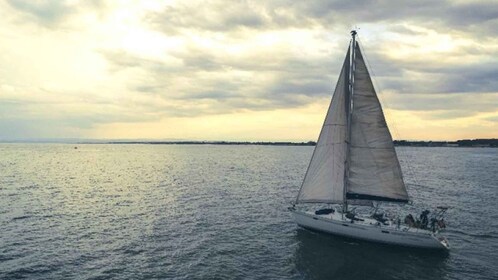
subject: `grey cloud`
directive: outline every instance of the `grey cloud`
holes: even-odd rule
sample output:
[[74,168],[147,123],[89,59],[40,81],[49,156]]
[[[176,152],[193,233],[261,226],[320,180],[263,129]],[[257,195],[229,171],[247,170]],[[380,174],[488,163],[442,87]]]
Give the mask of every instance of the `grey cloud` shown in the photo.
[[189,98],[198,99],[212,99],[219,100],[226,99],[234,97],[238,97],[237,96],[233,91],[222,90],[218,90],[212,89],[214,90],[202,91],[194,93],[187,98],[191,99]]
[[349,27],[355,24],[376,23],[382,22],[387,23],[395,22],[401,20],[408,22],[415,22],[420,25],[434,28],[451,29],[460,29],[463,31],[475,32],[480,31],[477,27],[486,23],[498,20],[498,5],[492,1],[484,2],[476,2],[460,3],[452,1],[430,1],[432,0],[412,1],[365,0],[359,1],[338,1],[312,1],[300,2],[299,7],[295,12],[300,10],[308,16],[316,19],[322,24],[326,24],[331,22]]
[[[327,30],[347,29],[360,19],[362,24],[383,22],[387,24],[389,31],[404,34],[421,34],[421,32],[412,30],[397,24],[401,20],[436,29],[443,33],[455,29],[475,35],[486,31],[479,29],[488,25],[498,24],[498,5],[491,2],[456,3],[451,1],[385,1],[364,0],[360,1],[306,1],[302,2],[288,1],[259,2],[243,1],[232,3],[221,1],[212,1],[196,6],[169,7],[161,12],[152,14],[149,18],[159,30],[172,28],[176,29],[214,31],[236,36],[240,26],[257,30],[298,27],[310,28],[319,26]],[[440,68],[433,67],[439,63],[419,59],[420,66],[416,61],[405,61],[393,60],[375,50],[380,46],[373,46],[371,54],[376,77],[385,88],[407,93],[420,92],[481,92],[498,90],[498,81],[491,77],[496,76],[498,68],[494,62],[489,65],[469,65],[464,61],[460,64],[442,64]],[[284,63],[274,57],[270,59],[275,63],[265,61],[260,64],[251,59],[233,61],[201,53],[197,55],[187,54],[180,54],[185,64],[195,68],[201,68],[207,71],[221,70],[225,67],[234,67],[238,69],[269,71],[273,66],[280,67],[285,66],[291,71],[295,68],[290,57]],[[243,15],[257,19],[246,22],[231,22],[236,11],[243,11]],[[486,55],[481,50],[462,48],[462,54]],[[414,71],[427,74],[422,81],[415,79],[409,75]],[[296,72],[305,73],[302,66],[308,61],[296,61]],[[286,22],[281,26],[279,22]]]
[[66,23],[67,19],[74,15],[85,11],[96,13],[102,16],[105,12],[107,8],[105,1],[95,0],[87,0],[83,1],[77,5],[75,4],[68,3],[68,1],[56,0],[39,0],[35,1],[27,0],[7,0],[7,3],[14,9],[18,11],[25,16],[24,19],[30,19],[22,22],[30,23],[35,22],[40,25],[50,29],[57,28]]
[[455,92],[494,92],[498,91],[498,80],[495,78],[498,77],[498,65],[488,65],[483,67],[474,65],[467,67],[461,67],[456,71],[446,72],[444,77],[442,79],[442,87],[440,92],[454,93]]
[[194,28],[206,30],[215,30],[220,31],[246,27],[249,28],[258,28],[264,25],[266,20],[263,14],[255,10],[255,5],[251,5],[251,1],[235,1],[231,2],[217,1],[208,1],[187,5],[181,3],[175,7],[169,6],[160,12],[152,12],[147,16],[146,20],[152,24],[157,28],[169,34],[173,34],[177,33],[179,28]]
[[[266,71],[289,72],[298,72],[303,75],[307,75],[306,69],[315,70],[319,68],[323,70],[330,65],[330,57],[325,56],[318,58],[296,58],[290,54],[282,53],[275,53],[263,50],[255,50],[239,56],[235,55],[231,55],[223,52],[213,52],[212,50],[191,47],[179,52],[174,52],[169,54],[183,62],[184,66],[190,70],[213,71],[223,71],[233,69],[244,71]],[[332,57],[335,60],[340,57]],[[340,53],[341,59],[344,54]]]
[[32,1],[26,0],[7,0],[8,3],[14,8],[30,16],[44,24],[50,25],[54,24],[58,22],[74,10],[68,5],[61,1],[55,0]]
[[215,71],[220,70],[231,61],[222,61],[218,58],[211,54],[206,52],[194,51],[191,50],[188,54],[175,54],[182,60],[186,67],[190,68],[194,68],[201,69],[205,71]]
[[[42,137],[46,132],[47,136],[56,134],[67,128],[89,129],[98,124],[118,122],[127,122],[129,123],[156,120],[160,117],[148,111],[148,108],[137,108],[136,104],[120,105],[119,107],[111,104],[91,104],[91,110],[79,111],[74,111],[73,108],[78,108],[89,104],[78,103],[44,104],[2,101],[0,105],[0,139],[28,138],[37,136]],[[59,137],[67,137],[67,135],[60,135]],[[47,111],[53,112],[49,114],[45,113]],[[27,134],[17,134],[19,133],[29,133]]]
[[[254,65],[243,58],[219,57],[209,54],[205,54],[209,63],[188,63],[175,67],[170,67],[163,62],[125,55],[114,54],[106,57],[120,67],[140,70],[143,76],[138,75],[128,85],[132,91],[158,98],[161,102],[157,102],[153,99],[146,99],[138,105],[156,116],[171,116],[188,117],[211,114],[229,113],[241,110],[251,110],[255,111],[297,107],[305,105],[320,99],[326,99],[332,95],[338,72],[339,61],[302,61],[289,57],[282,57],[276,65],[270,61]],[[493,99],[493,94],[485,93],[476,96],[476,92],[491,89],[497,84],[491,77],[494,72],[492,63],[489,67],[489,85],[472,82],[475,78],[472,73],[479,73],[479,65],[460,70],[454,67],[440,67],[435,69],[430,66],[410,65],[397,68],[386,63],[386,69],[379,69],[381,89],[410,94],[395,94],[387,107],[400,110],[435,111],[429,118],[452,118],[475,115],[479,112],[492,112],[498,105]],[[253,79],[231,77],[231,70],[242,70],[255,75]],[[195,53],[191,59],[187,53],[175,56],[183,61],[199,61],[203,54]],[[418,71],[426,74],[416,78],[410,77],[411,72]],[[258,76],[271,77],[270,81],[260,82]],[[177,79],[186,85],[179,88],[174,86]],[[400,74],[388,75],[383,72],[394,70]],[[174,102],[180,102],[181,106],[176,106]],[[215,67],[222,64],[228,67]],[[450,96],[444,92],[451,92]]]
[[[164,101],[163,105],[158,105],[157,109],[171,115],[185,115],[182,108],[162,108],[170,101],[178,100],[188,102],[200,102],[204,100],[211,100],[209,106],[192,111],[187,114],[220,113],[226,113],[241,110],[261,110],[301,106],[312,102],[313,98],[320,98],[331,96],[334,82],[327,68],[336,62],[325,62],[319,59],[298,59],[285,55],[278,57],[258,57],[254,54],[252,58],[231,56],[226,54],[216,55],[208,51],[192,50],[173,54],[182,64],[169,68],[166,62],[155,61],[120,52],[114,53],[102,52],[111,64],[112,71],[118,71],[130,68],[141,71],[143,78],[135,74],[136,81],[128,85],[131,90],[148,94],[152,94]],[[242,71],[248,73],[247,77],[238,77],[232,74],[236,71]],[[173,81],[182,80],[183,87],[177,88],[178,84]]]
[[[98,123],[156,120],[168,116],[187,117],[234,112],[242,110],[267,110],[297,107],[331,97],[345,52],[345,46],[317,57],[296,57],[294,51],[278,53],[274,50],[256,49],[237,55],[222,52],[218,53],[189,41],[189,46],[179,51],[167,53],[160,59],[146,58],[122,51],[99,51],[109,63],[110,75],[126,75],[126,85],[130,91],[120,97],[119,102],[92,98],[92,113],[71,113],[68,106],[85,100],[70,100],[66,103],[54,101],[1,102],[0,113],[10,116],[20,116],[15,119],[2,118],[0,125],[6,132],[16,122],[28,126],[23,117],[34,119],[38,117],[30,114],[35,106],[48,106],[55,111],[66,108],[67,112],[63,121],[44,119],[36,123],[39,127],[58,124],[70,127],[89,128]],[[425,26],[439,33],[462,32],[469,39],[486,41],[493,40],[497,32],[498,5],[491,2],[456,3],[449,1],[375,1],[371,0],[351,1],[301,1],[280,0],[276,1],[212,1],[199,3],[192,6],[190,2],[147,14],[144,19],[153,29],[188,40],[190,34],[207,37],[220,35],[228,39],[220,41],[239,43],[259,31],[272,30],[286,31],[294,28],[327,31],[329,36],[339,29],[342,34],[354,24],[382,23],[390,32],[406,35],[423,35],[422,31],[410,29],[399,23],[413,23],[418,26]],[[498,65],[495,54],[487,53],[478,47],[463,47],[454,54],[470,55],[489,60],[485,63],[470,63],[465,60],[443,63],[425,58],[413,57],[394,59],[381,52],[386,47],[374,42],[367,54],[373,68],[373,72],[382,89],[395,92],[388,107],[399,110],[432,111],[430,118],[455,118],[474,115],[480,112],[494,112],[498,107],[496,95],[498,91]],[[9,5],[26,17],[50,28],[61,24],[74,14],[84,11],[104,11],[106,7],[103,1],[91,1],[75,6],[62,1],[21,1],[8,0]]]
[[269,88],[270,92],[277,95],[294,94],[301,94],[309,96],[322,95],[330,91],[331,86],[330,82],[323,79],[318,79],[314,81],[305,81],[303,82],[298,80],[296,81],[279,81],[274,85]]
[[[113,63],[125,68],[129,67],[142,69],[147,77],[131,87],[136,91],[155,94],[163,100],[180,100],[189,101],[214,100],[209,106],[194,113],[227,113],[242,109],[255,110],[296,107],[304,105],[314,101],[318,98],[326,98],[332,94],[337,74],[340,61],[310,60],[302,60],[287,56],[272,58],[279,62],[268,60],[248,59],[244,57],[217,56],[210,52],[194,51],[173,54],[185,64],[171,69],[164,62],[149,60],[127,54],[107,54],[107,58]],[[444,94],[434,95],[426,95],[431,93],[495,92],[498,88],[497,82],[493,77],[497,71],[494,63],[457,66],[435,66],[431,64],[416,63],[408,61],[393,61],[379,55],[375,59],[384,63],[375,64],[376,75],[382,90],[393,90],[399,93],[411,93],[411,96],[394,99],[397,108],[407,110],[449,110],[463,106],[465,110],[490,110],[495,108],[488,103],[471,106],[475,101],[470,102],[459,97],[447,99]],[[257,84],[257,78],[255,81],[231,78],[229,75],[231,70],[240,70],[273,77],[270,82]],[[191,86],[173,90],[170,84],[172,78],[181,79]],[[182,112],[182,109],[166,108],[169,114],[186,116],[195,112]],[[166,112],[165,104],[157,106],[157,110]],[[211,79],[206,78],[207,73],[214,73],[215,77]],[[420,73],[415,78],[410,75],[415,72]],[[465,114],[459,109],[458,114]],[[426,93],[421,95],[415,93]]]
[[487,2],[479,2],[467,3],[455,4],[450,7],[448,15],[449,15],[449,22],[453,25],[464,27],[468,25],[481,24],[492,21],[496,21],[498,18],[498,5],[492,1]]
[[398,110],[419,111],[432,112],[427,117],[431,119],[448,119],[474,116],[481,112],[495,112],[498,107],[498,97],[496,93],[492,94],[474,94],[470,95],[466,94],[454,94],[450,95],[444,94],[423,94],[395,95],[390,97],[389,100],[388,108]]
[[498,59],[490,54],[478,51],[474,48],[465,48],[452,56],[479,56],[487,62],[469,62],[465,59],[460,60],[452,58],[454,62],[444,62],[448,58],[446,54],[441,54],[441,57],[434,56],[429,58],[412,56],[394,59],[384,53],[379,51],[379,47],[369,48],[367,53],[363,52],[369,66],[372,77],[380,86],[381,90],[391,90],[401,93],[453,93],[498,92]]
[[169,7],[160,12],[154,12],[147,16],[148,21],[158,29],[170,34],[178,32],[178,28],[195,29],[224,32],[241,28],[260,29],[321,26],[330,29],[344,30],[356,24],[379,23],[392,23],[402,20],[406,22],[415,22],[423,26],[438,27],[443,30],[454,29],[470,32],[478,32],[482,34],[486,32],[498,32],[492,28],[498,18],[498,5],[492,2],[480,2],[460,3],[452,1],[433,1],[429,0],[415,1],[364,0],[358,1],[297,1],[286,0],[265,2],[243,1],[230,2],[222,1],[210,1],[188,6]]
[[[409,62],[403,63],[392,61],[393,65],[399,64],[398,69],[394,71],[400,74],[399,76],[386,79],[382,82],[384,89],[391,89],[401,93],[457,93],[494,92],[498,91],[498,64],[492,63],[472,63],[474,64],[463,63],[460,65],[442,64],[438,65],[437,63],[432,64],[422,63],[414,65]],[[382,74],[385,70],[380,71]]]
[[179,68],[157,60],[151,59],[146,58],[131,54],[124,51],[112,51],[100,50],[100,54],[107,60],[111,63],[111,67],[109,70],[112,72],[118,72],[125,69],[132,68],[142,69],[141,68],[152,70],[158,73],[169,73],[176,72]]
[[[132,68],[142,72],[143,76],[128,84],[133,91],[154,95],[166,102],[157,105],[157,110],[179,115],[194,114],[183,109],[165,108],[168,100],[181,100],[209,104],[200,108],[195,114],[218,112],[225,113],[243,109],[259,110],[301,106],[331,95],[344,53],[339,54],[329,53],[317,58],[297,58],[287,54],[278,55],[258,49],[239,57],[225,53],[216,53],[200,47],[189,47],[181,51],[166,54],[182,62],[173,66],[161,61],[142,58],[125,53],[109,53],[105,54],[115,70]],[[495,22],[498,15],[498,7],[491,2],[457,3],[446,1],[399,2],[395,1],[311,1],[299,2],[282,0],[269,2],[240,1],[236,2],[210,1],[194,5],[184,4],[148,14],[146,20],[156,29],[173,36],[182,36],[191,32],[209,37],[218,31],[228,38],[241,39],[252,31],[263,31],[269,29],[283,30],[293,28],[321,28],[332,32],[349,28],[360,19],[362,24],[383,23],[390,32],[406,35],[424,35],[424,32],[408,28],[399,23],[414,23],[443,33],[457,28],[459,32],[474,32],[476,28]],[[418,96],[422,93],[427,95],[411,103],[405,99],[395,99],[397,108],[416,110],[446,110],[446,116],[467,114],[466,108],[461,108],[464,101],[458,98],[447,101],[445,97],[429,99],[432,104],[426,104],[428,93],[469,93],[498,91],[498,65],[492,55],[474,47],[463,47],[454,54],[471,55],[491,58],[488,63],[469,63],[464,60],[450,64],[419,57],[408,57],[403,60],[391,58],[381,51],[386,47],[375,43],[367,49],[372,66],[372,71],[381,89]],[[240,71],[252,74],[253,80],[235,78],[229,73]],[[179,80],[186,85],[181,88],[173,88],[171,84]],[[467,107],[478,111],[477,105]],[[457,108],[454,112],[449,106]],[[266,76],[272,79],[260,79]],[[409,104],[405,107],[400,102]]]

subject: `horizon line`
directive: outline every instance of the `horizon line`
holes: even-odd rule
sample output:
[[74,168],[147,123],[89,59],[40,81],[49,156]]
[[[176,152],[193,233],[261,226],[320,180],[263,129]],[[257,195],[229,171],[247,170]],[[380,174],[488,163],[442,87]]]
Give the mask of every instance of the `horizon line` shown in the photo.
[[[205,140],[183,139],[122,139],[118,138],[112,139],[75,138],[43,138],[21,139],[0,139],[0,143],[39,143],[84,144],[131,144],[133,143],[137,144],[141,143],[146,144],[158,144],[162,143],[166,144],[169,143],[173,144],[177,143],[208,144],[236,144],[238,143],[243,144],[269,143],[267,144],[276,143],[299,144],[307,144],[316,143],[316,140],[284,140],[286,139],[278,140]],[[465,138],[467,139],[447,140],[421,140],[399,139],[393,139],[393,141],[420,142],[444,142],[449,143],[461,141],[492,140],[498,140],[498,138]]]

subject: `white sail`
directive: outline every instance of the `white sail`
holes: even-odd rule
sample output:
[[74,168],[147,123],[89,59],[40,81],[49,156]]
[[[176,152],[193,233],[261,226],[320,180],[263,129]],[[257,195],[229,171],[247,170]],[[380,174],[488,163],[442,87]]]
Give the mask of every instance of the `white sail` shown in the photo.
[[349,55],[350,51],[349,48],[333,95],[332,101],[329,107],[321,132],[314,150],[312,158],[299,193],[296,202],[300,203],[305,202],[342,203],[344,194],[344,175],[346,148],[347,116],[346,112],[347,100],[349,92]]
[[372,82],[359,47],[357,44],[355,56],[354,87],[352,98],[353,104],[351,131],[351,141],[349,153],[350,162],[347,186],[347,199],[361,199],[404,202],[408,201],[408,195],[402,177],[401,169],[399,164],[390,133],[385,120],[382,109],[373,86]]

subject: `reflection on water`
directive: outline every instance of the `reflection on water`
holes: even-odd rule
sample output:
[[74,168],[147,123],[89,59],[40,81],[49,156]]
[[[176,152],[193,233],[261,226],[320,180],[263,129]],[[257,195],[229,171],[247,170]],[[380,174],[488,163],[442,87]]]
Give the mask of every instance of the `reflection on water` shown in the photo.
[[302,276],[307,279],[425,279],[445,279],[445,272],[449,255],[443,251],[431,251],[420,249],[407,248],[354,240],[299,228],[296,233],[298,244],[295,255],[296,267]]

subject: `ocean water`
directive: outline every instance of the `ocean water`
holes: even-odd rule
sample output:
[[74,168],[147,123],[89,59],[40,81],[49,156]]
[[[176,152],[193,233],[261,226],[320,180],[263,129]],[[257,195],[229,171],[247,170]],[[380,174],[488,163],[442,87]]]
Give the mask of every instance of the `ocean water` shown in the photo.
[[397,148],[413,204],[407,210],[444,205],[451,207],[446,218],[449,228],[446,235],[451,245],[449,254],[361,242],[309,231],[296,227],[287,208],[296,195],[312,152],[313,147],[260,146],[169,145],[0,144],[0,279],[474,279],[498,279],[498,149],[484,148]]

